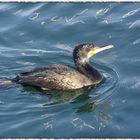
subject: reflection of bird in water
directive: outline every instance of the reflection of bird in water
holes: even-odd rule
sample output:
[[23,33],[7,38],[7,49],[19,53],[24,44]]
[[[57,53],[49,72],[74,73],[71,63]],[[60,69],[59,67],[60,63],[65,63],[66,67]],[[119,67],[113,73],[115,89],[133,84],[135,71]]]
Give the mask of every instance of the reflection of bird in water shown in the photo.
[[14,79],[11,81],[15,81],[13,82],[24,85],[40,87],[40,88],[45,89],[65,90],[71,90],[80,89],[86,87],[92,86],[98,84],[102,81],[103,78],[99,71],[97,70],[89,64],[88,63],[89,60],[91,56],[95,55],[97,53],[102,51],[113,47],[114,46],[110,45],[103,47],[100,48],[95,45],[91,44],[84,44],[76,46],[73,52],[73,57],[76,67],[76,68],[60,64],[54,64],[46,66],[47,67],[37,68],[36,69],[26,72],[24,72],[19,75]]
[[56,90],[58,91],[54,90],[46,90],[42,91],[43,94],[47,94],[48,96],[49,98],[50,96],[50,101],[51,99],[53,103],[59,103],[70,102],[74,102],[74,101],[76,102],[80,96],[84,95],[83,94],[87,96],[88,98],[88,94],[91,89],[91,88],[86,89],[82,88],[80,89],[75,90],[71,91],[63,91],[59,90],[61,91]]
[[[90,91],[93,91],[91,87],[78,89],[76,90],[69,91],[57,90],[43,90],[37,87],[28,86],[24,86],[23,89],[23,91],[30,92],[28,93],[40,94],[44,96],[45,95],[46,97],[46,94],[49,100],[52,104],[62,103],[69,102],[75,102],[75,103],[77,102],[84,101],[90,98],[89,95]],[[85,99],[82,99],[83,98]]]

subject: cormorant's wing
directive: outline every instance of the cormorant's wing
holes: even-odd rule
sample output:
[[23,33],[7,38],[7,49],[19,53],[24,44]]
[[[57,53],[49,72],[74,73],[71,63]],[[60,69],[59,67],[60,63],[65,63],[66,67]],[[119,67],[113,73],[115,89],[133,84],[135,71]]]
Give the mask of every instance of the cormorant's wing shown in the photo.
[[21,76],[25,76],[36,72],[40,72],[45,70],[49,68],[47,67],[38,67],[40,68],[35,68],[35,69],[23,72],[20,73]]

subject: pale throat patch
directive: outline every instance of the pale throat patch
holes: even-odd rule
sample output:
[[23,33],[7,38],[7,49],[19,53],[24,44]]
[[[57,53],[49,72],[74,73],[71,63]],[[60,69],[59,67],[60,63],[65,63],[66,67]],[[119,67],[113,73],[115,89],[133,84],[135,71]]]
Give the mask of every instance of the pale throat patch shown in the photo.
[[81,59],[80,58],[80,62],[83,63],[88,62],[90,60],[88,58],[84,57]]

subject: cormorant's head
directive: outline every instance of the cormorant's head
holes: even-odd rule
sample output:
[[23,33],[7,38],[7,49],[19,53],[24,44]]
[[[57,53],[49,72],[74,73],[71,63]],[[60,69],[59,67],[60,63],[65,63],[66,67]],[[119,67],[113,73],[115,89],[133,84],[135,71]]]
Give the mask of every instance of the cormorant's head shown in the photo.
[[99,52],[103,51],[107,49],[109,49],[113,47],[113,45],[108,45],[103,47],[99,47],[93,44],[83,44],[76,46],[73,52],[73,55],[75,63],[78,63],[76,62],[81,63],[83,64],[88,62],[90,58],[91,57]]

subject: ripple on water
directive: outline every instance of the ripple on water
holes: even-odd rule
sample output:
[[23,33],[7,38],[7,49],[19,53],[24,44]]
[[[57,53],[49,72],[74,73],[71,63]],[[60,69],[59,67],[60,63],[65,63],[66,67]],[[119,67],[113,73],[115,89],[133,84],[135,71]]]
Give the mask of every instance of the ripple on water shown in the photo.
[[140,38],[138,39],[136,39],[133,43],[133,45],[140,44]]
[[24,10],[20,9],[20,11],[18,10],[13,13],[17,13],[21,15],[19,16],[29,17],[29,19],[33,20],[36,16],[37,19],[39,17],[37,16],[37,18],[35,12],[36,13],[38,13],[37,15],[40,15],[38,14],[40,13],[36,11],[40,11],[38,10],[43,7],[45,4],[46,3],[40,3],[37,5],[32,6],[32,8],[27,8],[29,9],[25,8]]
[[133,10],[123,15],[122,18],[126,18],[131,16],[138,12],[139,11],[140,11],[139,9],[135,9],[137,10]]
[[0,11],[5,11],[10,10],[16,7],[14,4],[10,3],[1,3],[0,6]]
[[[39,56],[43,54],[54,53],[52,54],[56,53],[65,52],[63,51],[58,51],[52,50],[38,49],[24,49],[20,50],[22,49],[17,49],[6,47],[0,47],[0,54],[1,56],[10,57],[25,56]],[[58,45],[55,47],[62,48],[63,45]],[[70,50],[72,49],[70,49],[66,47],[66,49]]]
[[97,87],[93,92],[93,96],[95,97],[96,95],[96,99],[93,101],[97,104],[99,104],[105,102],[107,98],[108,99],[111,95],[112,96],[114,88],[115,89],[118,82],[118,77],[119,79],[118,75],[115,70],[105,65],[101,64],[97,64],[98,67],[103,75],[105,79],[103,83],[100,84],[102,85],[97,86]]
[[110,8],[105,8],[97,10],[96,15],[96,16],[100,16],[105,14],[109,12],[110,10]]
[[131,29],[136,28],[140,26],[140,20],[138,20],[134,21],[134,22],[130,24],[129,29]]
[[140,89],[140,76],[136,76],[136,77],[131,78],[131,81],[129,77],[125,78],[121,83],[122,87],[124,87],[128,89],[129,89],[133,90],[132,89],[136,90]]

